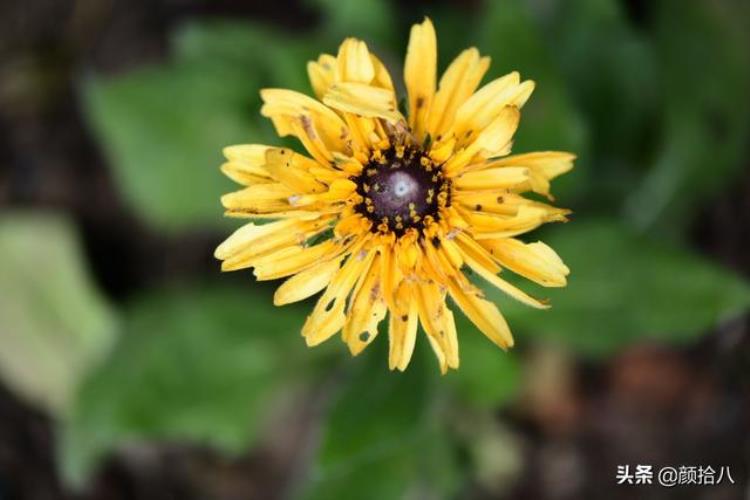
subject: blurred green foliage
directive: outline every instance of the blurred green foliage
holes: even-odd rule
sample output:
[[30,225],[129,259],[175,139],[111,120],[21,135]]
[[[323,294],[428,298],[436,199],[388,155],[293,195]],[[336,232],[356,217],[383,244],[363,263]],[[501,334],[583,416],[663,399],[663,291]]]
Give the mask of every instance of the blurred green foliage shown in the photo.
[[86,374],[106,356],[113,342],[117,329],[117,315],[92,284],[83,260],[73,224],[58,214],[27,214],[8,212],[0,216],[0,343],[0,375],[9,386],[31,402],[58,416],[65,416],[69,411],[79,385]]
[[724,186],[744,166],[742,157],[748,152],[750,102],[746,97],[750,82],[750,67],[746,47],[750,46],[750,9],[745,5],[736,12],[728,2],[685,2],[667,1],[658,6],[654,38],[654,57],[658,59],[661,73],[652,83],[660,91],[661,130],[652,165],[626,199],[626,216],[637,227],[677,237],[695,211],[697,203]]
[[456,464],[453,450],[445,442],[444,430],[440,425],[438,400],[435,396],[437,377],[434,365],[424,366],[429,357],[425,355],[417,357],[408,371],[403,374],[385,372],[386,347],[382,341],[361,355],[360,359],[347,363],[349,369],[336,382],[343,385],[334,392],[327,417],[322,425],[320,443],[310,475],[311,481],[302,498],[313,499],[348,498],[354,490],[360,499],[407,498],[410,494],[417,498],[440,498],[448,495],[456,486]]
[[96,76],[86,82],[86,103],[92,125],[115,169],[117,185],[141,217],[157,226],[173,231],[197,225],[215,225],[221,218],[222,211],[216,197],[230,188],[231,183],[216,175],[215,166],[220,159],[219,151],[227,143],[248,141],[254,134],[254,125],[246,110],[247,103],[257,101],[252,90],[254,85],[245,81],[245,75],[237,69],[216,65],[199,65],[183,62],[176,62],[166,67],[144,69],[104,83]]
[[[9,214],[0,225],[0,257],[3,263],[0,291],[13,300],[0,304],[0,373],[22,394],[62,415],[60,462],[68,480],[79,485],[108,451],[133,441],[191,440],[236,453],[260,441],[282,394],[323,390],[328,397],[320,416],[320,439],[307,482],[294,494],[302,498],[371,498],[448,498],[466,478],[456,454],[463,438],[450,430],[448,407],[483,414],[512,401],[519,385],[521,359],[497,350],[463,318],[458,318],[462,369],[440,378],[424,338],[420,338],[413,363],[405,374],[387,372],[384,335],[358,359],[349,360],[344,347],[307,352],[298,333],[308,304],[277,310],[262,287],[220,288],[202,283],[144,293],[120,310],[123,335],[105,364],[99,365],[79,389],[79,379],[101,358],[112,338],[117,316],[90,286],[67,222]],[[722,320],[749,308],[750,293],[744,280],[686,249],[685,228],[699,205],[735,178],[747,149],[750,27],[748,8],[728,1],[658,1],[649,20],[636,24],[615,0],[529,2],[500,0],[470,12],[443,5],[426,12],[437,22],[442,67],[465,46],[474,45],[493,59],[489,79],[517,68],[538,87],[525,111],[514,151],[562,149],[579,153],[576,169],[552,186],[562,205],[572,207],[581,219],[546,229],[543,238],[559,251],[572,270],[569,288],[551,290],[521,285],[553,300],[551,311],[528,310],[489,290],[504,310],[520,344],[555,341],[586,356],[607,356],[638,340],[680,344],[690,342]],[[90,126],[110,160],[119,188],[133,210],[155,229],[176,232],[194,228],[226,228],[233,224],[222,220],[219,196],[233,187],[219,172],[222,146],[245,142],[298,145],[275,138],[270,124],[259,116],[259,87],[278,86],[309,92],[304,64],[321,52],[336,52],[338,40],[350,34],[366,38],[399,80],[408,26],[426,13],[400,12],[395,2],[311,0],[323,19],[317,28],[295,33],[234,20],[195,21],[175,31],[168,61],[121,75],[88,77],[81,89]],[[29,359],[46,370],[25,370]]]
[[273,409],[274,396],[283,394],[278,387],[287,387],[304,374],[314,358],[300,355],[304,348],[297,335],[290,334],[299,328],[299,311],[279,315],[268,305],[266,296],[242,290],[202,286],[189,289],[155,291],[144,295],[124,310],[123,339],[106,364],[93,372],[79,392],[78,405],[66,421],[61,448],[65,477],[74,484],[80,484],[103,453],[118,445],[150,439],[171,441],[184,440],[217,446],[231,453],[238,453],[254,443],[258,430]]

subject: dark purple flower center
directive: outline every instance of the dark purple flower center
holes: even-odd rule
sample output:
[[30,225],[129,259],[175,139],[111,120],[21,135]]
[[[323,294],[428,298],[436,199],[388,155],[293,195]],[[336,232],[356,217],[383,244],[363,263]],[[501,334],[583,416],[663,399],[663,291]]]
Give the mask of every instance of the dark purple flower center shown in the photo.
[[440,208],[448,205],[448,182],[444,179],[441,167],[437,165],[419,148],[399,146],[378,152],[373,155],[363,171],[355,180],[358,186],[358,192],[364,200],[356,207],[358,211],[373,221],[373,232],[393,232],[400,236],[409,228],[423,229],[425,223],[438,220],[440,216]]

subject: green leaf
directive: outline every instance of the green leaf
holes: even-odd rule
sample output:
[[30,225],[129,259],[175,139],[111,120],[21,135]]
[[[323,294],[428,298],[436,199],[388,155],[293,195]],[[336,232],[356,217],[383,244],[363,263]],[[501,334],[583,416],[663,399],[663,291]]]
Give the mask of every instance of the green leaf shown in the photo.
[[[520,379],[520,366],[516,354],[512,351],[504,352],[483,335],[474,325],[459,312],[456,312],[456,319],[459,338],[460,362],[460,369],[447,375],[447,382],[453,385],[456,394],[460,400],[480,409],[490,409],[499,407],[508,402],[516,395]],[[457,306],[453,309],[458,311]]]
[[251,77],[244,79],[237,71],[214,66],[173,64],[165,67],[144,69],[113,79],[91,78],[85,85],[84,100],[90,120],[114,169],[118,187],[127,200],[142,218],[157,227],[173,231],[190,227],[220,224],[223,210],[218,199],[234,187],[219,171],[222,147],[234,143],[256,141],[260,138],[249,113],[257,107],[257,100],[253,95],[256,85]]
[[627,201],[625,209],[629,220],[635,227],[663,235],[677,233],[691,220],[691,216],[707,196],[726,186],[743,167],[750,124],[747,118],[750,108],[746,95],[750,84],[750,63],[745,48],[750,42],[749,9],[740,3],[724,2],[703,2],[690,0],[660,2],[656,17],[656,46],[664,89],[664,140],[657,150],[651,170]]
[[566,87],[575,103],[585,118],[590,135],[589,157],[584,157],[584,165],[593,165],[585,205],[619,209],[623,198],[629,195],[650,160],[660,122],[659,103],[661,88],[656,57],[651,40],[644,31],[638,30],[629,23],[623,2],[615,0],[580,0],[574,3],[561,0],[552,0],[545,8],[534,10],[544,29],[543,38],[564,78]]
[[519,282],[520,286],[535,295],[550,298],[552,307],[547,312],[520,306],[494,290],[488,292],[491,298],[499,302],[519,342],[523,342],[525,335],[561,342],[586,355],[607,355],[630,343],[645,340],[679,344],[692,341],[722,320],[747,310],[750,305],[750,286],[739,277],[687,251],[651,241],[614,220],[603,219],[590,221],[579,220],[554,229],[545,241],[556,250],[571,269],[568,288],[544,289]]
[[0,346],[0,374],[4,383],[21,397],[53,414],[60,416],[66,413],[82,377],[105,356],[112,343],[117,327],[115,314],[92,283],[83,261],[74,228],[68,220],[58,215],[7,212],[0,219]]
[[92,77],[85,83],[83,96],[88,118],[114,169],[118,186],[126,199],[143,219],[158,228],[175,231],[191,227],[224,225],[219,196],[237,187],[221,174],[222,147],[238,143],[263,143],[289,145],[276,137],[270,122],[260,116],[259,88],[266,86],[279,86],[308,91],[305,63],[315,52],[309,40],[293,38],[258,26],[226,21],[215,21],[202,24],[188,24],[175,34],[173,60],[167,64],[139,69],[123,76],[106,78]]
[[561,1],[554,2],[558,6],[549,15],[550,30],[546,32],[550,47],[564,74],[570,91],[585,112],[591,126],[592,144],[598,154],[628,159],[637,150],[642,150],[643,131],[648,129],[647,120],[654,120],[652,111],[658,94],[656,62],[651,44],[628,23],[622,4],[614,0],[580,0],[575,5]]
[[73,484],[81,484],[103,454],[115,447],[136,440],[185,440],[208,444],[229,452],[239,452],[253,443],[273,407],[274,397],[284,392],[279,389],[304,372],[300,354],[307,351],[298,332],[304,318],[304,309],[292,307],[283,312],[273,306],[267,297],[233,290],[204,287],[191,290],[154,292],[141,298],[127,310],[126,333],[107,363],[89,377],[79,396],[72,416],[64,428],[61,450],[64,476]]
[[357,359],[348,362],[348,371],[341,374],[337,382],[342,385],[323,424],[321,443],[312,467],[310,483],[301,497],[310,499],[350,498],[354,491],[357,499],[412,498],[444,498],[454,490],[458,481],[456,467],[451,449],[435,418],[435,404],[432,384],[439,376],[429,353],[422,343],[406,373],[388,372],[387,365],[386,338],[380,338]]

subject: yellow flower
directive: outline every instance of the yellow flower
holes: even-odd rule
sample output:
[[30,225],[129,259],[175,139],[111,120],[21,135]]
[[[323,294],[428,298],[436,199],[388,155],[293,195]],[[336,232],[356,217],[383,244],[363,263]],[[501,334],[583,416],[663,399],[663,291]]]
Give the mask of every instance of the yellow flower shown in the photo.
[[468,268],[515,299],[537,308],[549,307],[498,276],[502,267],[550,288],[564,286],[569,270],[553,250],[542,242],[526,243],[514,238],[549,221],[565,221],[568,211],[520,196],[528,190],[550,198],[549,180],[570,170],[575,156],[565,152],[542,152],[508,156],[523,106],[535,88],[532,81],[521,81],[517,71],[496,79],[477,89],[490,63],[475,47],[465,50],[452,62],[436,86],[436,35],[430,19],[412,27],[403,74],[408,94],[406,118],[399,110],[392,80],[384,65],[361,40],[346,38],[335,57],[325,53],[306,67],[317,99],[286,89],[262,89],[262,114],[271,119],[280,136],[293,135],[301,141],[309,156],[284,148],[260,145],[227,146],[222,171],[245,188],[221,197],[228,216],[273,221],[262,225],[250,221],[215,249],[225,271],[252,268],[258,281],[289,277],[274,293],[276,306],[299,301],[325,290],[301,330],[308,346],[318,345],[339,332],[355,356],[377,337],[379,323],[388,316],[389,368],[404,370],[412,357],[419,322],[436,354],[442,372],[459,367],[459,349],[453,313],[445,302],[447,295],[489,339],[505,350],[514,343],[503,315],[461,271]]

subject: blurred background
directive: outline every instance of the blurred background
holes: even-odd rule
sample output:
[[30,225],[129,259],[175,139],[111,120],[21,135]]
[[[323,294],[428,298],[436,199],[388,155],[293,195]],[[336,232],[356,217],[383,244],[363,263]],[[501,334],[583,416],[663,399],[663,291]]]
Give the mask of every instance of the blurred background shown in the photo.
[[[750,167],[750,3],[728,0],[598,0],[402,1],[8,0],[0,1],[0,499],[632,499],[750,499]],[[573,221],[531,234],[555,247],[572,270],[568,289],[524,289],[552,300],[551,311],[528,310],[494,294],[515,333],[517,348],[504,355],[464,321],[459,326],[462,369],[442,377],[423,337],[407,374],[389,373],[385,334],[356,360],[338,340],[308,351],[298,333],[310,303],[275,310],[270,300],[275,283],[254,283],[250,272],[221,275],[212,249],[242,222],[223,219],[218,196],[235,188],[219,173],[222,146],[235,143],[280,143],[259,113],[258,89],[274,85],[309,92],[304,64],[322,52],[335,52],[343,36],[361,36],[400,80],[409,25],[431,15],[438,32],[441,70],[463,48],[473,45],[493,59],[486,81],[516,69],[538,86],[525,111],[514,151],[564,149],[580,155],[575,169],[552,186],[560,205],[574,209]],[[704,487],[617,486],[617,466],[729,466],[733,481]]]

